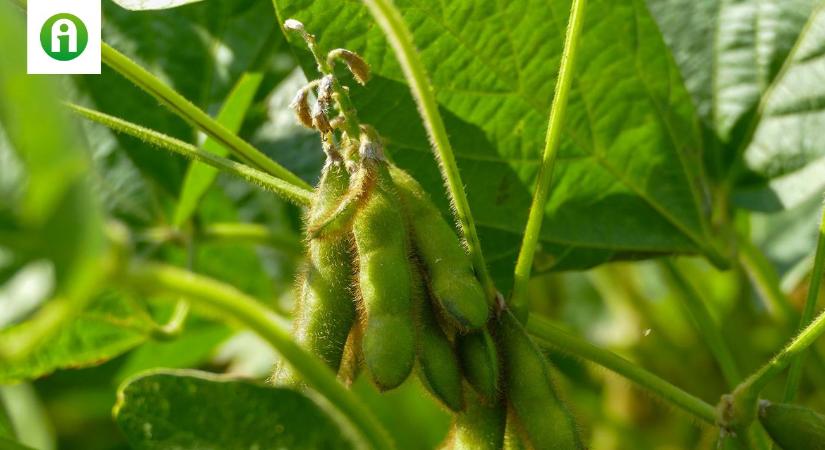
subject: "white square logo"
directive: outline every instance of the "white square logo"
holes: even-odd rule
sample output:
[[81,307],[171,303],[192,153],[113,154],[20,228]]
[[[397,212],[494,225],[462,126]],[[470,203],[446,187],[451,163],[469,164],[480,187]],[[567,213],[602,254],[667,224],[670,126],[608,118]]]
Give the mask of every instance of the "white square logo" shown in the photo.
[[101,74],[101,0],[28,0],[27,15],[27,73],[32,74]]

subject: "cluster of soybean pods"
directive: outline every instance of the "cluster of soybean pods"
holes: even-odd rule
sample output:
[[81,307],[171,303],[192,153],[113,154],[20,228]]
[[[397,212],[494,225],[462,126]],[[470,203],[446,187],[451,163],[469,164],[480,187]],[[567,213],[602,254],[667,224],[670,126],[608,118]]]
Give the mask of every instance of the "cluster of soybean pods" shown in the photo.
[[[517,423],[519,442],[530,442],[530,448],[582,448],[574,422],[552,385],[546,360],[516,319],[484,291],[457,232],[436,207],[425,190],[412,176],[387,160],[379,134],[371,126],[353,123],[355,113],[346,92],[331,68],[342,60],[357,81],[364,85],[370,77],[369,67],[356,53],[343,49],[333,50],[320,59],[314,37],[306,32],[300,22],[288,20],[285,28],[299,32],[311,47],[323,76],[300,89],[291,105],[300,123],[319,132],[326,158],[312,205],[305,214],[307,261],[298,280],[293,334],[298,344],[319,358],[349,384],[364,368],[374,385],[384,392],[402,384],[414,371],[428,391],[457,417],[448,445],[454,448],[502,448],[506,425]],[[301,386],[302,380],[285,363],[277,368],[272,380],[278,384]],[[548,428],[546,420],[557,422]]]

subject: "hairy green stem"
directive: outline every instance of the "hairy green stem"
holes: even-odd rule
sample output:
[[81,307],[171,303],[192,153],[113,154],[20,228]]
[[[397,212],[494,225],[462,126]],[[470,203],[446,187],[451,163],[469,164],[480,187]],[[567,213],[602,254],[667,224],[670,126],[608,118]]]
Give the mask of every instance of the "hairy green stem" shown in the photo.
[[713,425],[716,420],[714,407],[707,403],[614,353],[596,346],[557,327],[547,320],[540,316],[530,315],[526,325],[529,333],[541,341],[561,351],[597,364],[622,376],[635,383],[641,388],[648,390],[670,403],[697,418]]
[[149,72],[107,44],[102,42],[101,54],[104,62],[140,88],[156,98],[173,112],[205,133],[223,145],[239,158],[251,165],[298,188],[311,189],[309,185],[297,176],[236,135]]
[[[821,286],[823,274],[825,271],[825,208],[824,206],[821,218],[813,269],[809,286],[805,305],[800,320],[800,329],[806,326],[813,319]],[[804,361],[804,354],[801,354],[793,359],[791,363],[784,396],[784,402],[792,402],[796,396],[797,391],[801,380]]]
[[796,358],[818,339],[825,330],[825,312],[822,312],[789,343],[781,352],[776,355],[767,363],[755,372],[737,387],[736,391],[741,398],[755,399],[771,380],[778,375]]
[[134,263],[125,271],[123,278],[126,283],[139,290],[148,289],[187,298],[194,304],[201,304],[241,323],[261,336],[287,360],[307,384],[322,395],[350,421],[372,448],[389,449],[394,448],[392,440],[373,415],[358,399],[354,393],[344,388],[337,380],[334,373],[320,361],[305,351],[292,340],[290,332],[273,313],[253,298],[231,286],[207,277],[171,266],[155,263]]
[[474,268],[484,287],[489,301],[494,303],[496,290],[487,268],[465,190],[445,126],[440,114],[433,87],[428,78],[425,68],[415,47],[412,36],[401,15],[390,0],[363,0],[387,37],[401,66],[417,104],[425,127],[433,145],[436,158],[450,194],[453,207],[461,226],[468,250],[472,259]]
[[789,325],[797,320],[798,314],[781,288],[780,280],[776,271],[759,249],[748,237],[741,236],[739,240],[738,256],[740,264],[767,305],[769,311],[782,325]]
[[695,327],[710,349],[716,360],[728,385],[733,388],[741,381],[741,377],[730,350],[721,333],[719,328],[711,316],[702,298],[689,281],[685,277],[673,261],[665,260],[660,264],[668,279],[677,292],[677,296],[682,299],[682,303],[687,310],[693,322]]
[[514,285],[510,305],[518,317],[526,315],[528,286],[534,257],[541,231],[546,205],[550,191],[553,172],[561,139],[570,88],[575,67],[578,43],[584,19],[586,0],[574,0],[572,4],[554,97],[552,102],[542,163],[539,170],[536,187],[514,273]]
[[158,132],[107,114],[72,104],[68,104],[69,108],[83,117],[117,131],[137,138],[152,145],[209,165],[223,171],[240,177],[251,183],[276,194],[300,206],[308,206],[314,197],[310,190],[293,184],[241,163],[230,160],[202,150],[192,145]]

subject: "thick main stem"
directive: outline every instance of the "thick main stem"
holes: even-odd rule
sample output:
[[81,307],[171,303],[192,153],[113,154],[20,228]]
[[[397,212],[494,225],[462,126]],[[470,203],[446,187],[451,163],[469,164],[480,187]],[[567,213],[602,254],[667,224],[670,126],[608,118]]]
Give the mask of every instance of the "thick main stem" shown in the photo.
[[543,342],[562,351],[602,366],[622,376],[635,383],[641,388],[651,391],[665,400],[699,419],[711,424],[715,423],[716,418],[713,406],[675,386],[667,381],[651,373],[616,354],[596,346],[582,339],[560,329],[542,317],[531,315],[527,323],[527,329],[529,333]]
[[514,273],[514,285],[510,305],[518,317],[526,317],[528,283],[545,213],[545,207],[549,195],[554,167],[560,145],[562,132],[575,63],[579,38],[583,22],[586,0],[574,0],[572,4],[555,92],[551,108],[542,163],[540,167],[535,191]]
[[[815,257],[805,305],[800,320],[800,329],[804,327],[813,319],[820,291],[823,275],[825,271],[825,207],[823,207],[822,217],[821,217]],[[791,363],[784,396],[785,402],[790,402],[794,400],[801,380],[804,361],[804,354],[801,354],[793,359]]]
[[496,291],[485,262],[467,197],[445,126],[440,114],[432,86],[429,80],[424,66],[416,49],[410,32],[391,0],[363,0],[384,32],[393,48],[407,80],[422,117],[424,125],[434,146],[434,152],[442,174],[450,193],[453,206],[461,226],[468,250],[472,259],[474,268],[485,289],[488,299],[492,303],[495,299]]
[[243,324],[269,342],[306,382],[310,386],[322,395],[350,421],[372,448],[389,449],[395,448],[389,436],[376,419],[354,394],[339,384],[333,372],[324,364],[297,345],[292,339],[287,327],[259,302],[231,286],[203,276],[174,267],[155,263],[132,264],[123,276],[126,283],[140,290],[150,289],[176,296],[184,296],[194,304],[203,305]]

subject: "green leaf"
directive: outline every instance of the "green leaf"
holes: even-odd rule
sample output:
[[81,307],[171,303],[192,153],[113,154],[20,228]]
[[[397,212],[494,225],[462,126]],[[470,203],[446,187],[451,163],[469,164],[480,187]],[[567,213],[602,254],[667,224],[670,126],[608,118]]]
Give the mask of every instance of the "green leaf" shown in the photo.
[[[698,155],[700,142],[690,98],[643,2],[592,1],[588,7],[562,146],[541,237],[547,269],[585,268],[613,259],[673,252],[696,252],[711,248],[704,211]],[[525,0],[429,2],[395,1],[407,22],[429,72],[456,154],[486,253],[499,280],[509,276],[526,219],[543,143],[570,2],[555,0],[534,6]],[[293,17],[305,23],[308,30],[317,35],[322,48],[346,47],[360,53],[372,66],[375,77],[365,88],[351,88],[362,119],[374,125],[385,138],[394,159],[422,182],[447,211],[442,185],[421,122],[389,45],[362,5],[354,2],[294,0],[275,0],[280,20]],[[294,41],[309,78],[317,77],[302,42]]]
[[[88,367],[100,364],[133,348],[146,341],[151,332],[152,323],[148,317],[139,313],[138,307],[128,302],[122,297],[114,293],[105,294],[94,300],[85,311],[63,326],[50,338],[39,346],[31,355],[20,361],[0,360],[0,384],[38,378],[59,369]],[[15,327],[0,331],[0,341],[13,335]]]
[[[818,0],[647,0],[673,53],[703,121],[715,134],[706,150],[712,154],[723,173],[740,164],[755,173],[759,179],[772,180],[768,185],[754,185],[754,179],[740,179],[744,192],[736,195],[747,197],[741,205],[764,210],[796,206],[824,187],[819,171],[807,166],[825,156],[822,146],[812,136],[825,125],[825,88],[820,81],[825,70],[825,11]],[[717,138],[722,148],[716,148],[712,143]]]
[[[213,183],[218,172],[215,168],[193,161],[190,165],[183,183],[183,187],[174,217],[173,224],[180,227],[192,216],[205,192]],[[220,123],[233,133],[237,133],[263,79],[263,75],[256,73],[244,73],[230,94],[216,119]],[[224,157],[228,155],[228,150],[209,136],[202,146],[202,150]]]
[[315,449],[344,449],[352,447],[337,425],[311,400],[299,392],[284,388],[277,388],[246,381],[232,380],[197,371],[159,371],[147,373],[131,380],[121,387],[115,409],[116,421],[135,450],[208,449],[233,450]]
[[32,448],[23,445],[14,440],[4,437],[0,436],[0,449],[7,450],[33,450]]

